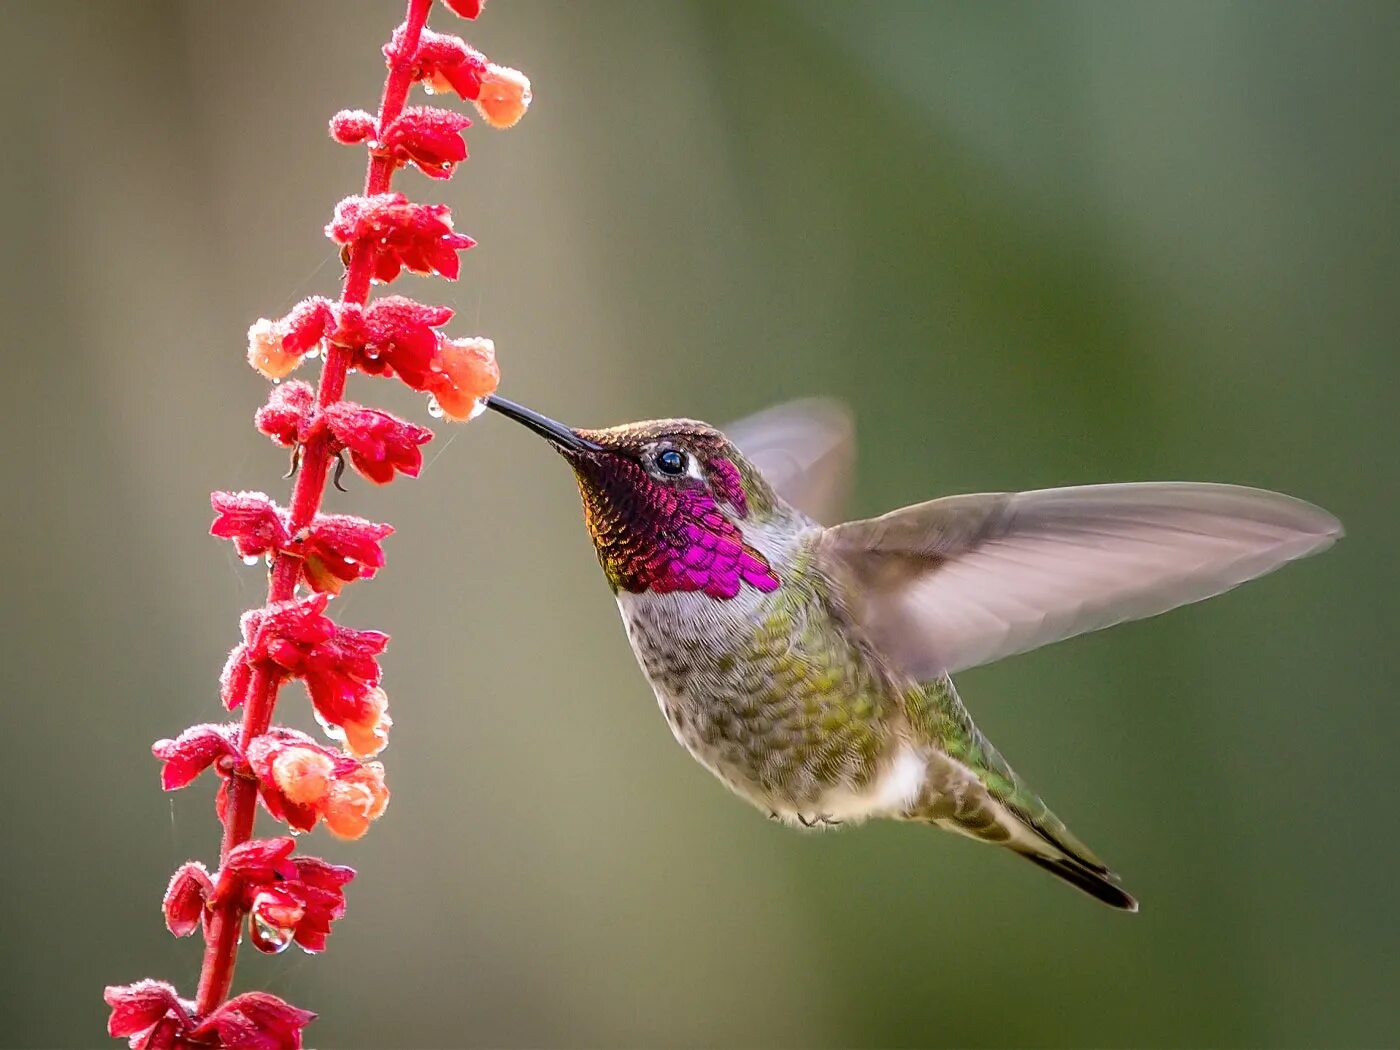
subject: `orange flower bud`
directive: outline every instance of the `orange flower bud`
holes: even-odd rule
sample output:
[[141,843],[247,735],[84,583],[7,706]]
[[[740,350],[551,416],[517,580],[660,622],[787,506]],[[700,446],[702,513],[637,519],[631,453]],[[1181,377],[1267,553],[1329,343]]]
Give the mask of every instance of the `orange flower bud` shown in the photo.
[[393,723],[387,711],[387,697],[382,689],[376,688],[368,693],[365,699],[372,710],[366,719],[356,722],[344,722],[345,747],[358,758],[371,758],[387,746],[389,729]]
[[306,748],[293,747],[285,750],[276,756],[272,764],[272,778],[289,801],[298,804],[315,804],[327,794],[334,768],[334,761],[324,753]]
[[455,421],[466,421],[481,411],[480,400],[495,391],[500,379],[499,369],[495,359],[495,348],[492,340],[480,337],[452,340],[444,339],[440,344],[432,366],[433,372],[429,379],[428,390],[434,397],[444,416]]
[[345,839],[358,839],[367,831],[369,824],[384,812],[389,798],[389,792],[383,781],[384,768],[382,763],[370,763],[333,782],[323,804],[323,818],[329,830],[338,837]]
[[279,379],[285,377],[299,366],[303,358],[302,353],[291,353],[284,349],[282,333],[274,321],[263,318],[248,329],[248,350],[247,354],[249,365],[269,379]]
[[502,129],[514,126],[523,116],[531,103],[532,96],[529,78],[519,71],[511,68],[490,64],[481,79],[480,91],[475,104],[483,119],[494,128]]

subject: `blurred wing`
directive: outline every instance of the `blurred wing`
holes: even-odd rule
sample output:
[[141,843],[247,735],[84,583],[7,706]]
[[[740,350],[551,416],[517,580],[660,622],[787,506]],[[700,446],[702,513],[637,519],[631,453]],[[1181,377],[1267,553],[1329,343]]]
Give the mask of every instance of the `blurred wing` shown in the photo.
[[837,518],[848,491],[854,455],[854,423],[848,408],[835,400],[809,399],[781,404],[739,421],[723,429],[727,437],[758,468],[782,499],[821,523]]
[[884,652],[920,680],[974,666],[1128,620],[1151,616],[1222,592],[1292,560],[1323,550],[1343,533],[1339,521],[1324,510],[1292,497],[1253,488],[1200,483],[1143,483],[948,497],[830,529],[823,550],[832,570],[853,586],[852,607]]

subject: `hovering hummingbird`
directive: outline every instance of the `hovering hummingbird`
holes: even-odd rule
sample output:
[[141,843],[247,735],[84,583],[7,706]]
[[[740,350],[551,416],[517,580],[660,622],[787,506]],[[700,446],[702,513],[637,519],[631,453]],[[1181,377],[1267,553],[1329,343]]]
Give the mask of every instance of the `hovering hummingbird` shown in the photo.
[[631,645],[676,739],[723,783],[775,819],[812,828],[883,817],[929,824],[1008,848],[1112,907],[1135,912],[1137,904],[1108,869],[1023,782],[972,722],[949,675],[1056,641],[1210,597],[1329,545],[1343,533],[1340,523],[1325,510],[1286,495],[1233,485],[1179,482],[1101,485],[946,497],[829,528],[820,523],[837,502],[853,450],[851,418],[833,401],[796,402],[761,413],[725,432],[691,419],[652,420],[597,430],[574,429],[494,395],[486,405],[547,439],[574,469],[596,553],[618,602]]

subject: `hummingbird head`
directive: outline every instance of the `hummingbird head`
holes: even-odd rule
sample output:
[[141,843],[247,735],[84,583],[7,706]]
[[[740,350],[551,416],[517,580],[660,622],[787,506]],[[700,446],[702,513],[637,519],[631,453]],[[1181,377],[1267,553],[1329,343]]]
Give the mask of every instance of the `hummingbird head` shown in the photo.
[[797,527],[801,516],[778,498],[759,472],[718,429],[699,421],[685,419],[651,420],[596,430],[574,429],[494,395],[486,405],[542,436],[572,465],[578,483],[586,520],[602,566],[613,589],[637,593],[699,592],[719,601],[736,597],[745,586],[768,592],[780,586],[779,578],[760,547],[760,535],[790,522]]

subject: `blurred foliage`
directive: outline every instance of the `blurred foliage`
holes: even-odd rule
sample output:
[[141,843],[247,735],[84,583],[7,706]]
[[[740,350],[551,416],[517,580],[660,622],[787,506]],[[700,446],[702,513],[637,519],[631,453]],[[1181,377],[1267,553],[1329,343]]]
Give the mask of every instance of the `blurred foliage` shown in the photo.
[[[393,633],[387,666],[395,719],[389,814],[362,844],[315,843],[362,872],[325,958],[244,956],[239,978],[322,1012],[310,1041],[331,1046],[1384,1045],[1400,1034],[1394,788],[1400,575],[1387,523],[1400,512],[1399,355],[1400,8],[1393,3],[858,3],[498,0],[471,33],[479,47],[534,76],[537,106],[516,131],[471,133],[472,160],[451,186],[417,184],[480,240],[450,296],[456,332],[496,338],[510,396],[582,425],[677,413],[723,420],[783,398],[825,391],[849,398],[863,422],[858,514],[953,491],[1144,478],[1226,480],[1275,487],[1322,503],[1349,525],[1337,550],[1212,603],[965,674],[962,691],[992,740],[1144,901],[1137,918],[1107,912],[999,852],[904,825],[799,836],[744,808],[676,748],[632,662],[586,539],[566,469],[526,434],[491,419],[441,435],[422,482],[336,496],[334,505],[395,523],[387,572],[338,603],[347,622]],[[283,458],[248,425],[264,386],[241,362],[243,328],[338,279],[320,224],[360,177],[360,157],[323,137],[329,113],[376,100],[392,3],[64,3],[6,3],[5,274],[5,622],[0,654],[6,733],[0,1040],[14,1046],[101,1044],[101,986],[153,974],[192,989],[199,949],[160,928],[158,895],[177,862],[216,851],[208,784],[163,797],[148,742],[216,715],[215,675],[262,578],[206,534],[210,488],[282,488]],[[360,380],[363,397],[425,417],[421,402]]]

